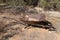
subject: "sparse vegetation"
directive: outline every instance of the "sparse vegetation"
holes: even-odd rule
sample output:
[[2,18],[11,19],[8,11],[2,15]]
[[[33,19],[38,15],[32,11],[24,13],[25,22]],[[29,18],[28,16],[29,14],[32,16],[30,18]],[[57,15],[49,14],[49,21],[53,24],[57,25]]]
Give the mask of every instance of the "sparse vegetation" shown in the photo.
[[[40,7],[41,7],[45,8],[49,10],[53,9],[54,10],[58,10],[56,9],[60,10],[60,0],[39,0],[38,5]],[[22,5],[28,4],[29,5],[33,3],[31,2],[36,1],[37,0],[33,0],[33,1],[32,0],[28,1],[29,0],[0,0],[0,5],[2,3],[6,3],[13,6]],[[25,1],[25,2],[24,3],[24,1]]]

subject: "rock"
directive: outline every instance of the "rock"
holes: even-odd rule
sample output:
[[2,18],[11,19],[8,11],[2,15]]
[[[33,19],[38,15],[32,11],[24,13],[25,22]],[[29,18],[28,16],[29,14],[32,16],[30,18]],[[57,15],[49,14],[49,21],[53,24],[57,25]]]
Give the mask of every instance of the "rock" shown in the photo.
[[32,29],[27,29],[22,32],[22,34],[18,35],[15,36],[11,38],[11,40],[15,40],[13,39],[18,40],[16,39],[23,40],[57,40],[57,36],[58,37],[56,33],[54,32],[49,31],[44,29],[36,28],[30,28]]

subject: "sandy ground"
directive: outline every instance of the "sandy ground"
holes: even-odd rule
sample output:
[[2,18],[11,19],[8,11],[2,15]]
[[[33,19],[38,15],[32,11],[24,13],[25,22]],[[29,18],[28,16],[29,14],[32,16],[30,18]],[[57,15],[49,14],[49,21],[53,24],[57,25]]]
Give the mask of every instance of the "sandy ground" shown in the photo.
[[[60,40],[60,18],[59,17],[49,16],[49,15],[51,15],[51,14],[48,14],[46,15],[47,16],[47,20],[50,21],[57,30],[57,32],[56,31],[50,31],[42,28],[34,28],[34,27],[32,27],[28,29],[21,30],[25,27],[25,25],[19,24],[18,23],[13,23],[16,22],[16,20],[20,21],[20,17],[22,17],[19,14],[15,15],[13,13],[0,13],[0,27],[5,27],[6,32],[0,32],[0,40]],[[12,19],[7,19],[7,18],[12,18]],[[4,17],[7,17],[7,18],[4,18]],[[8,25],[8,27],[6,25]],[[53,14],[53,15],[55,15]],[[15,19],[17,19],[15,20]],[[2,26],[2,25],[4,25]],[[48,15],[48,16],[47,15]],[[13,20],[14,19],[14,20]],[[13,25],[12,24],[13,24]],[[1,28],[0,29],[1,29]]]

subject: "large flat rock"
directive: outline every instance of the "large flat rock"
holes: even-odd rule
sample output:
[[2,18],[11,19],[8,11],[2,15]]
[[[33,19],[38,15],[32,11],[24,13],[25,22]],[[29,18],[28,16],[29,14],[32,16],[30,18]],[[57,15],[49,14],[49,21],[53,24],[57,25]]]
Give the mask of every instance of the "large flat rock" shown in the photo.
[[59,34],[58,34],[53,31],[49,31],[44,29],[38,28],[29,28],[31,29],[27,29],[22,32],[22,34],[18,35],[13,36],[15,37],[10,38],[10,40],[14,40],[13,39],[17,40],[17,38],[20,40],[59,40],[60,38]]

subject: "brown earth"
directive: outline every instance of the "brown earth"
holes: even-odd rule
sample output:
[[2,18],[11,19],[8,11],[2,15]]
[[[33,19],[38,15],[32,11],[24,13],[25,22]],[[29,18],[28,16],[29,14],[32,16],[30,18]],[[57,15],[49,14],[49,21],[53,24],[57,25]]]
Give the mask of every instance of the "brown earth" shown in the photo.
[[[32,27],[28,29],[24,29],[25,25],[19,24],[18,22],[16,22],[16,20],[20,21],[20,18],[21,16],[18,14],[18,15],[14,15],[13,13],[0,13],[0,27],[2,27],[2,28],[0,28],[2,31],[0,31],[0,40],[60,40],[60,18],[59,17],[52,16],[51,13],[50,14],[46,14],[47,17],[46,17],[48,21],[50,21],[57,30],[57,31],[49,31],[48,29],[47,30],[42,28],[34,28],[34,27]],[[5,17],[7,17],[6,19]],[[10,18],[12,18],[11,20]],[[2,30],[3,28],[4,30]],[[15,20],[15,19],[17,19]],[[54,15],[54,14],[53,14]],[[51,15],[51,16],[50,15]],[[8,18],[9,18],[9,19]]]

